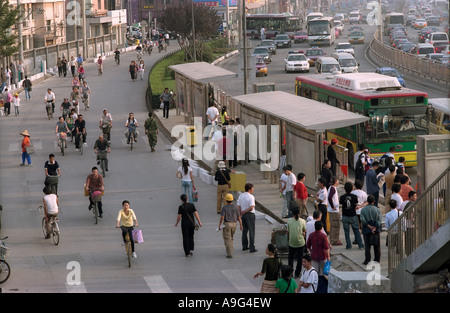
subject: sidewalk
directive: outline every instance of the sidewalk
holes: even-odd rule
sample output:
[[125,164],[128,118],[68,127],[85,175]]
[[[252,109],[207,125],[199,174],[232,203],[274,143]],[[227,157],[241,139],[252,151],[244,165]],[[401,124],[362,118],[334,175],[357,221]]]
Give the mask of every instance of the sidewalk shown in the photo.
[[[254,195],[256,200],[257,210],[269,216],[268,220],[275,226],[286,221],[281,219],[282,207],[282,200],[279,195],[278,183],[271,183],[270,178],[265,180],[263,172],[259,171],[259,164],[252,162],[247,164],[242,163],[232,170],[245,172],[247,182],[251,182],[254,186]],[[341,226],[340,233],[340,239],[344,244],[341,246],[332,247],[331,255],[340,255],[349,262],[347,262],[354,271],[371,271],[375,269],[367,267],[361,263],[364,261],[364,250],[359,250],[357,245],[353,245],[352,249],[347,250],[345,247],[345,240],[343,228]],[[171,137],[171,131],[174,126],[179,125],[191,126],[184,122],[184,115],[177,116],[175,109],[170,110],[168,119],[162,119],[162,110],[155,110],[154,112],[159,123],[160,130],[173,144],[178,138]],[[380,241],[381,245],[381,261],[380,265],[381,275],[386,277],[388,273],[388,251],[385,244],[386,238],[386,232],[382,232]],[[206,170],[210,171],[214,164],[214,161],[196,161],[199,166]],[[311,217],[314,210],[314,204],[310,197],[307,208]],[[342,184],[338,189],[339,195],[344,193]],[[350,236],[353,241],[355,236],[350,230]],[[155,149],[165,149],[164,148],[157,145]],[[297,172],[295,167],[293,171]],[[371,252],[373,257],[373,248]]]

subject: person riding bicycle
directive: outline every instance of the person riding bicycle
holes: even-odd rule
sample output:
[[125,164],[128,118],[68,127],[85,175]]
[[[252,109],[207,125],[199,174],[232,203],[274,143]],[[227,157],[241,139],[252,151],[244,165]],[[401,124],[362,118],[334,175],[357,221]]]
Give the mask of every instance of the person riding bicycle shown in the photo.
[[120,63],[120,52],[118,48],[116,48],[116,50],[114,51],[115,57],[115,59],[119,65]]
[[44,182],[46,186],[50,188],[50,192],[53,192],[56,196],[57,194],[57,189],[59,180],[57,176],[61,177],[61,172],[60,167],[58,163],[55,159],[55,155],[53,154],[49,154],[49,160],[46,161],[44,167],[45,176],[45,180]]
[[137,58],[140,59],[142,58],[142,48],[140,44],[136,47],[135,51],[136,49],[137,53]]
[[69,103],[68,98],[64,98],[63,104],[62,102],[60,108],[60,109],[62,112],[62,116],[65,121],[66,118],[69,114],[71,110],[72,106],[70,102]]
[[103,60],[101,56],[99,56],[97,60],[97,64],[99,69],[99,73],[102,74],[103,72]]
[[109,143],[111,142],[110,138],[111,134],[110,134],[112,126],[112,117],[110,113],[108,112],[106,108],[104,108],[102,113],[101,118],[99,122],[99,126],[103,133],[103,135],[106,135]]
[[85,79],[85,71],[83,65],[81,64],[78,69],[78,75],[80,82]]
[[136,129],[139,125],[137,121],[134,117],[134,115],[133,113],[129,113],[129,118],[126,120],[125,127],[127,127],[126,136],[127,140],[127,144],[131,143],[130,142],[130,136],[131,132],[133,133],[134,137],[134,141],[137,142],[137,139],[139,134]]
[[94,145],[94,151],[97,155],[97,165],[100,165],[100,160],[105,160],[105,171],[108,171],[108,164],[107,153],[110,153],[110,145],[108,141],[104,139],[103,135],[100,135],[98,139],[96,141]]
[[86,81],[84,81],[82,86],[81,87],[81,96],[83,100],[84,105],[85,103],[86,108],[89,108],[89,103],[91,91],[91,88],[88,86]]
[[86,124],[84,120],[83,119],[83,115],[79,114],[81,115],[78,115],[76,122],[75,120],[74,128],[73,132],[74,132],[73,136],[75,137],[75,142],[76,150],[79,151],[80,147],[80,138],[82,138],[83,144],[87,143],[86,142],[86,134],[87,136],[86,129]]
[[60,116],[58,122],[56,123],[56,127],[55,131],[58,140],[61,139],[64,141],[65,147],[66,149],[67,147],[67,141],[66,143],[67,134],[70,131],[66,122],[63,116]]
[[50,237],[50,224],[49,222],[52,217],[57,217],[57,216],[59,212],[59,204],[57,195],[51,192],[51,188],[49,186],[45,186],[43,190],[43,191],[45,195],[43,198],[43,203],[45,218],[46,222],[45,225],[47,232],[45,239],[49,239]]
[[77,86],[73,86],[72,89],[69,99],[72,104],[74,109],[75,109],[77,114],[79,114],[80,109],[79,108],[79,103],[81,99],[81,95],[79,91],[79,87]]
[[44,101],[46,105],[46,113],[47,111],[47,107],[52,107],[52,113],[54,113],[55,101],[55,95],[50,88],[48,88],[44,98]]
[[130,207],[130,203],[127,199],[122,202],[122,208],[118,214],[116,228],[122,228],[122,235],[124,243],[126,243],[125,237],[128,232],[130,240],[132,251],[132,257],[137,258],[137,254],[136,256],[132,231],[134,230],[133,225],[133,220],[135,226],[138,227],[138,222],[136,216],[134,212]]
[[[91,210],[94,206],[95,205],[94,201],[96,197],[100,197],[101,196],[96,196],[96,192],[100,192],[100,193],[104,191],[104,184],[102,175],[98,175],[98,168],[96,167],[92,167],[92,173],[87,176],[86,183],[86,188],[89,192],[89,199],[90,203],[88,209]],[[97,200],[98,205],[98,209],[99,217],[102,218],[103,211],[102,208],[102,203],[101,198],[99,198],[98,202]],[[94,194],[94,198],[92,197]]]

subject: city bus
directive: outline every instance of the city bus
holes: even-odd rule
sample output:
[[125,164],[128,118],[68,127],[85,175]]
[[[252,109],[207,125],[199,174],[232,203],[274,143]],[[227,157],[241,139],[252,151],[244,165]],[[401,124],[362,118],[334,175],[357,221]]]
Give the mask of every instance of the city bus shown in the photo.
[[334,43],[335,39],[335,34],[334,21],[332,17],[324,17],[320,18],[315,18],[310,20],[307,24],[308,40],[308,44],[311,46],[326,45],[330,46]]
[[247,36],[253,39],[260,39],[260,31],[263,26],[266,31],[266,39],[271,39],[275,38],[277,34],[287,34],[293,38],[294,33],[299,30],[301,30],[301,19],[297,16],[288,15],[282,14],[255,14],[251,15],[246,15],[246,32]]
[[307,15],[306,20],[307,23],[311,20],[315,18],[322,18],[324,17],[323,13],[319,12],[312,12]]
[[384,35],[389,35],[389,25],[399,24],[404,25],[405,25],[405,23],[404,14],[402,13],[391,12],[386,14],[384,19],[383,26],[384,31]]
[[395,157],[397,161],[400,156],[405,157],[407,167],[417,166],[417,159],[416,136],[430,133],[427,126],[426,116],[428,97],[427,93],[407,88],[402,88],[398,80],[394,77],[373,73],[347,73],[349,74],[325,75],[308,75],[296,77],[295,88],[296,95],[320,101],[339,108],[361,114],[369,118],[368,122],[345,128],[327,130],[327,139],[337,138],[340,145],[348,149],[349,164],[353,165],[353,158],[358,146],[363,144],[370,149],[370,155],[375,158],[379,158],[388,151],[391,146],[396,146]]

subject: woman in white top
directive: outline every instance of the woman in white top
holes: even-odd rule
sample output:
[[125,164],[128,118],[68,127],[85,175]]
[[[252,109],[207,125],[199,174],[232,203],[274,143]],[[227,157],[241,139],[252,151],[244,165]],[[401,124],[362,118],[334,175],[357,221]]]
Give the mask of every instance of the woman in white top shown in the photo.
[[189,202],[189,203],[193,203],[192,195],[192,191],[195,190],[195,186],[193,178],[192,169],[189,165],[189,161],[188,160],[183,158],[182,161],[182,166],[179,167],[176,176],[182,180],[182,194],[186,194],[188,196]]
[[139,68],[138,72],[139,70],[140,79],[143,80],[145,69],[145,67],[144,60],[141,59],[139,64]]
[[46,239],[50,238],[50,229],[49,218],[53,216],[57,216],[59,212],[59,204],[57,195],[53,193],[51,193],[51,189],[49,186],[45,186],[47,187],[44,187],[43,191],[45,195],[43,198],[43,204],[46,222],[46,224],[47,234]]

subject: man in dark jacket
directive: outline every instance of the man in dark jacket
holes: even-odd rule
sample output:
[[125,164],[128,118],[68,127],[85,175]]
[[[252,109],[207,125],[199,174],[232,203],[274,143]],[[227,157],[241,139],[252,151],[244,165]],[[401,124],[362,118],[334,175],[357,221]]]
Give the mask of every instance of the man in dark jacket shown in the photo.
[[336,138],[333,138],[331,142],[331,145],[328,146],[327,153],[327,157],[329,161],[330,159],[331,165],[331,169],[333,176],[336,176],[337,163],[338,164],[340,165],[340,161],[338,159],[336,155],[335,146],[336,146],[338,142]]

